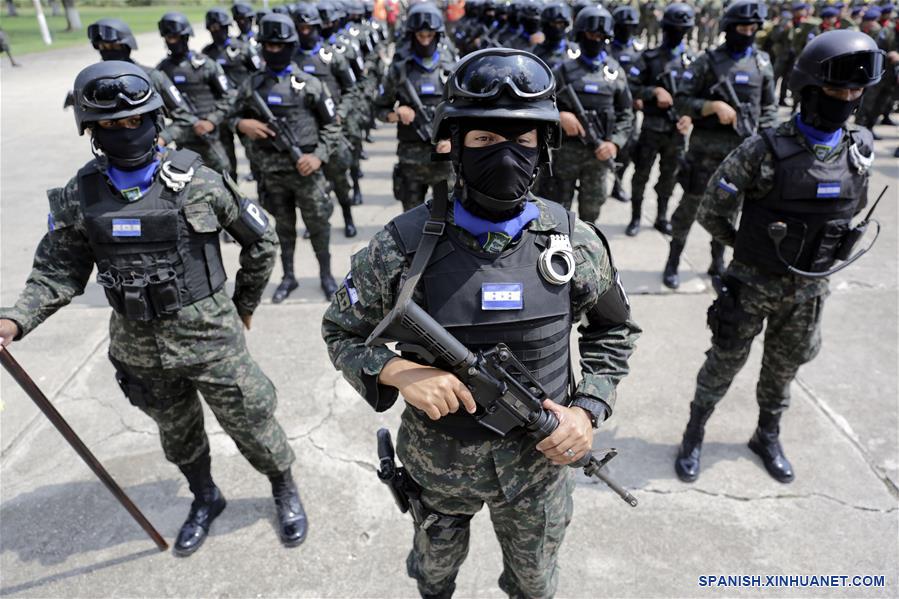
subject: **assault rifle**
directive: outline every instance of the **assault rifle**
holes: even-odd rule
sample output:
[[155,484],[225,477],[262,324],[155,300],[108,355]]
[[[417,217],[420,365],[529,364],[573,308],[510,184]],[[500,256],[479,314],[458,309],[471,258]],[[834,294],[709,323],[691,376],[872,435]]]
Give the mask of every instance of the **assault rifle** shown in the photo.
[[[581,102],[573,86],[569,84],[564,86],[563,90],[566,94],[574,110],[574,113],[586,133],[581,139],[590,149],[594,151],[609,137],[608,124],[593,110],[587,111]],[[606,160],[612,168],[617,168],[621,165],[612,159]]]
[[[677,78],[674,71],[670,70],[667,70],[658,75],[657,79],[659,86],[666,90],[671,95],[673,99],[676,94],[678,89]],[[678,123],[680,116],[672,103],[672,106],[664,110],[666,117],[674,124]]]
[[428,144],[432,143],[433,136],[432,115],[424,105],[421,100],[413,84],[407,77],[404,81],[403,85],[415,114],[415,118],[411,125],[414,127],[416,132],[421,139]]
[[[541,405],[549,396],[542,386],[505,344],[501,343],[486,351],[472,352],[414,302],[410,300],[395,307],[388,316],[381,321],[366,341],[367,346],[398,342],[397,349],[414,353],[430,363],[437,362],[449,368],[471,391],[478,408],[473,416],[479,424],[502,436],[522,427],[535,439],[541,440],[551,435],[559,425],[557,417]],[[569,466],[583,468],[585,475],[597,477],[634,508],[638,501],[626,490],[609,478],[603,467],[618,454],[615,449],[610,449],[599,459],[590,452]]]
[[752,113],[752,108],[748,102],[741,102],[734,88],[727,75],[725,74],[719,78],[717,83],[710,88],[710,93],[716,94],[724,99],[736,112],[736,119],[732,126],[738,135],[744,138],[752,136],[758,128],[758,124],[755,120]]

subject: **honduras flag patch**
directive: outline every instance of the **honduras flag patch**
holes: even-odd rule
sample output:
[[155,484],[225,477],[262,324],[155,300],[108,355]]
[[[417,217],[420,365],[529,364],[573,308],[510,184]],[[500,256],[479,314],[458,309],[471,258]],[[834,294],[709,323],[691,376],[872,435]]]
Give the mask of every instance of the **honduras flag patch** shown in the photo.
[[523,283],[484,283],[482,286],[482,310],[519,310],[523,308]]
[[750,78],[749,73],[741,71],[735,73],[734,78],[734,82],[737,84],[744,85],[749,83]]
[[112,237],[137,237],[141,236],[141,223],[140,219],[118,219],[114,218],[112,221]]
[[594,83],[585,83],[583,89],[583,93],[596,94],[599,92],[599,86]]
[[314,64],[307,64],[303,65],[303,71],[307,73],[313,74],[316,72],[316,68]]
[[722,177],[718,180],[717,187],[723,190],[727,193],[732,195],[737,193],[738,191],[737,187],[732,184]]
[[284,102],[282,96],[274,94],[268,94],[267,99],[267,104],[272,105],[280,105]]
[[436,94],[436,86],[432,83],[422,83],[420,87],[420,93],[426,95],[432,95]]
[[840,196],[840,184],[839,180],[834,182],[822,182],[818,183],[816,196],[819,198],[836,198]]
[[173,78],[173,82],[177,84],[180,83],[185,83],[186,81],[186,76],[184,75],[180,75],[176,74]]

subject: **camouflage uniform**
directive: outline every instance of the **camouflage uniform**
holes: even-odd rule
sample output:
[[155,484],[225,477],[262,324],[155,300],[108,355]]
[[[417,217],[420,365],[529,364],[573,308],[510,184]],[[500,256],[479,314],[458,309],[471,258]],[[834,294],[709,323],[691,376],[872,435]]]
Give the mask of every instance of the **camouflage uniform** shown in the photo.
[[[109,355],[120,374],[132,382],[129,399],[157,422],[166,458],[178,465],[190,464],[209,452],[197,391],[201,393],[221,425],[254,468],[267,475],[276,475],[288,469],[295,458],[283,431],[273,415],[277,399],[273,385],[248,353],[239,315],[252,315],[259,302],[274,263],[276,238],[270,223],[264,236],[242,248],[234,295],[230,299],[223,287],[211,295],[181,308],[176,314],[147,321],[127,320],[114,310],[111,317]],[[49,191],[51,229],[37,246],[32,274],[14,307],[0,310],[0,316],[17,322],[22,337],[83,292],[95,263],[78,194],[78,178],[71,179],[65,188]],[[230,226],[238,217],[241,202],[233,184],[225,185],[220,175],[205,167],[198,168],[190,184],[184,212],[192,227],[207,232]]]
[[[637,127],[637,119],[635,118],[633,127],[625,145],[621,147],[615,160],[618,164],[614,173],[614,181],[611,195],[615,198],[624,201],[628,199],[628,194],[622,190],[623,178],[628,168],[634,160],[638,140],[641,133],[641,127]],[[632,38],[625,45],[613,38],[609,43],[608,50],[611,55],[621,66],[626,75],[630,75],[631,70],[641,53],[645,49],[645,45],[641,42]],[[636,100],[637,96],[629,80],[629,85],[632,97]]]
[[[762,412],[777,414],[788,408],[790,399],[790,385],[801,365],[810,361],[817,355],[821,344],[821,317],[824,299],[829,293],[827,279],[812,279],[790,274],[778,275],[766,273],[756,266],[733,260],[727,270],[726,277],[736,281],[739,309],[746,315],[739,319],[733,343],[713,344],[698,375],[694,402],[697,406],[712,407],[723,398],[731,383],[748,358],[753,340],[765,327],[764,352],[756,394]],[[733,247],[736,238],[735,219],[743,204],[765,197],[773,187],[775,171],[774,157],[762,137],[754,136],[738,147],[713,174],[702,204],[698,222],[719,242]],[[792,120],[777,126],[777,135],[793,135],[810,153],[815,151],[797,130]],[[849,138],[844,134],[840,143],[831,153],[828,162],[838,160],[848,150]],[[726,181],[732,189],[719,185],[718,181]]]
[[[503,550],[504,568],[499,586],[512,597],[552,597],[557,584],[557,552],[572,513],[572,481],[568,468],[555,466],[534,449],[534,440],[493,437],[490,441],[465,442],[435,430],[418,410],[406,404],[398,439],[398,454],[414,480],[423,486],[426,508],[462,517],[466,524],[448,539],[433,539],[417,530],[406,568],[423,595],[450,596],[455,578],[468,550],[469,535],[466,516],[474,515],[486,503],[490,509],[495,531]],[[364,340],[395,303],[401,278],[411,264],[387,226],[352,258],[351,271],[324,315],[322,332],[332,361],[347,380],[378,412],[389,409],[397,400],[397,389],[377,383],[382,367],[397,354],[383,346],[365,347]],[[579,345],[583,375],[575,394],[606,403],[611,411],[616,397],[615,386],[627,372],[627,360],[641,331],[632,320],[606,328],[595,326],[591,311],[598,298],[614,284],[609,256],[594,230],[577,220],[571,238],[577,262],[570,297],[574,323],[586,314],[586,324],[581,324]],[[541,215],[525,227],[533,231],[551,231],[557,225],[543,200],[536,200]],[[452,209],[447,220],[462,243],[474,250],[485,251],[474,237],[452,223]],[[418,287],[412,299],[427,309],[424,289]]]
[[[403,210],[407,211],[423,203],[428,189],[441,181],[447,181],[452,188],[454,175],[449,161],[431,162],[431,155],[434,150],[433,144],[420,138],[412,125],[397,124],[398,143],[397,148],[398,163],[394,168],[393,180],[395,198],[402,202]],[[375,101],[376,117],[385,122],[388,114],[394,111],[397,104],[412,107],[402,83],[407,78],[411,79],[423,104],[432,111],[440,99],[443,90],[434,82],[417,84],[413,78],[436,76],[442,78],[444,73],[449,73],[453,65],[441,50],[438,60],[430,69],[423,68],[411,54],[400,59],[395,58],[388,71],[379,94]]]
[[[899,65],[890,62],[889,58],[884,58],[885,71],[880,83],[865,92],[856,120],[858,124],[869,128],[874,126],[881,115],[890,113],[890,106],[894,102],[899,84]],[[899,51],[899,35],[894,27],[885,27],[880,30],[875,39],[879,48],[887,53]]]
[[164,101],[166,116],[172,121],[159,134],[159,138],[166,143],[179,141],[179,137],[185,136],[195,120],[185,104],[180,93],[166,74],[152,67],[137,65],[146,72],[155,90]]

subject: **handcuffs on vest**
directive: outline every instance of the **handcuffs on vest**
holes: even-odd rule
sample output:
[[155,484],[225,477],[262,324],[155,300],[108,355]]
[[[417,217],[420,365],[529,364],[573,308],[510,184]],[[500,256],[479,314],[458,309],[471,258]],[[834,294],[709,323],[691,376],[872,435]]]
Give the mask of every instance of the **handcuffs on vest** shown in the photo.
[[[538,269],[542,277],[548,282],[555,285],[563,285],[569,282],[573,276],[575,271],[575,262],[572,247],[568,236],[563,234],[552,234],[550,238],[549,246],[540,254],[538,262]],[[553,264],[553,258],[558,256],[565,262],[565,271],[561,273],[557,272]]]

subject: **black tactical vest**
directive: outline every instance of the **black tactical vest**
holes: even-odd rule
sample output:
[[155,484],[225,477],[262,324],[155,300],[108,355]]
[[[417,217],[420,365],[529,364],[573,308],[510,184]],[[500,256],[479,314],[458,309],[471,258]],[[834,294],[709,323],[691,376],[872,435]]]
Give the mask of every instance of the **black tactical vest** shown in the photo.
[[[401,72],[405,71],[405,76],[411,83],[423,105],[429,113],[428,117],[433,119],[434,109],[441,100],[445,83],[447,79],[447,71],[443,60],[441,59],[433,70],[429,71],[420,66],[411,56],[400,66]],[[423,141],[416,132],[415,125],[405,125],[400,122],[397,126],[397,137],[400,142],[419,142]],[[401,104],[412,107],[412,102],[401,79],[397,84],[396,94]]]
[[194,55],[190,58],[186,57],[176,64],[170,57],[165,59],[159,64],[159,69],[166,73],[187,101],[191,112],[196,116],[202,118],[214,111],[217,98],[209,82],[206,78],[205,69],[201,68],[207,59]]
[[[660,47],[649,50],[643,53],[643,60],[647,72],[641,74],[642,81],[646,81],[651,87],[665,87],[659,79],[662,74],[671,72],[678,87],[683,78],[683,74],[696,57],[686,51],[674,57],[666,50]],[[645,119],[644,127],[650,123],[650,130],[668,132],[675,130],[675,124],[669,116],[670,109],[660,109],[654,101],[644,102],[643,110]],[[673,98],[676,90],[668,89]]]
[[[288,124],[296,136],[304,153],[312,153],[319,141],[319,126],[312,97],[306,92],[306,81],[292,74],[288,74],[277,78],[270,72],[265,72],[254,75],[253,86],[267,103],[275,117],[280,118]],[[254,141],[255,146],[264,151],[277,152],[269,139]],[[298,65],[293,65],[292,69],[298,69]]]
[[615,119],[615,95],[622,85],[627,85],[626,73],[612,57],[607,57],[605,64],[595,70],[589,68],[578,60],[568,60],[561,66],[566,85],[572,85],[580,101],[586,111],[594,111],[605,128],[606,136],[610,135]]
[[630,67],[632,63],[636,62],[641,50],[644,46],[640,43],[639,47],[634,41],[625,46],[622,46],[612,43],[608,47],[608,51],[613,58],[627,71]]
[[[820,272],[828,269],[834,262],[833,255],[859,205],[867,176],[858,172],[850,163],[848,146],[837,160],[827,162],[819,160],[793,136],[780,136],[772,129],[760,133],[774,155],[775,173],[774,184],[769,194],[759,200],[744,200],[741,219],[735,245],[734,259],[773,274],[787,274],[787,268],[777,256],[774,243],[768,234],[768,224],[779,221],[787,224],[787,237],[780,243],[781,255],[791,265],[801,270]],[[867,156],[873,151],[873,140],[868,130],[857,130],[848,133]]]
[[[505,343],[542,385],[552,400],[567,405],[570,379],[569,339],[572,320],[568,284],[554,285],[545,281],[538,272],[538,259],[552,233],[571,235],[574,215],[555,203],[546,202],[558,224],[557,230],[546,232],[524,231],[520,240],[513,247],[498,255],[473,251],[458,238],[458,230],[448,226],[419,282],[424,293],[427,312],[472,351],[487,350],[499,343]],[[416,251],[429,210],[423,205],[392,220],[391,232],[402,250],[410,257]],[[468,439],[496,439],[496,434],[480,425],[468,414],[461,411],[434,421],[419,413],[429,426],[457,438]]]
[[244,48],[245,42],[232,39],[229,45],[224,47],[215,44],[211,44],[204,48],[203,53],[219,64],[222,68],[231,85],[236,89],[254,72],[259,70],[262,65],[261,60],[256,54],[246,54]]
[[[760,122],[761,106],[764,80],[759,61],[768,60],[760,55],[755,50],[746,56],[735,60],[721,45],[719,47],[707,53],[713,86],[725,74],[730,81],[739,100],[750,105],[754,122]],[[731,125],[722,125],[715,114],[694,119],[694,125],[700,129],[730,132],[736,137],[736,133]],[[724,95],[715,95],[714,99],[730,103]],[[701,91],[700,95],[707,93],[707,89]]]
[[325,48],[321,48],[312,53],[297,50],[293,58],[294,63],[298,65],[302,71],[320,80],[328,89],[335,103],[340,103],[341,94],[341,90],[338,82],[332,71],[331,62],[333,59],[333,52]]
[[208,203],[185,205],[194,170],[202,164],[198,154],[187,150],[177,150],[166,157],[150,189],[138,200],[128,203],[109,184],[94,160],[78,172],[78,188],[89,241],[97,264],[97,281],[103,287],[110,305],[127,320],[147,321],[175,314],[183,307],[212,295],[225,284],[226,275],[222,262],[218,238],[219,222]]

